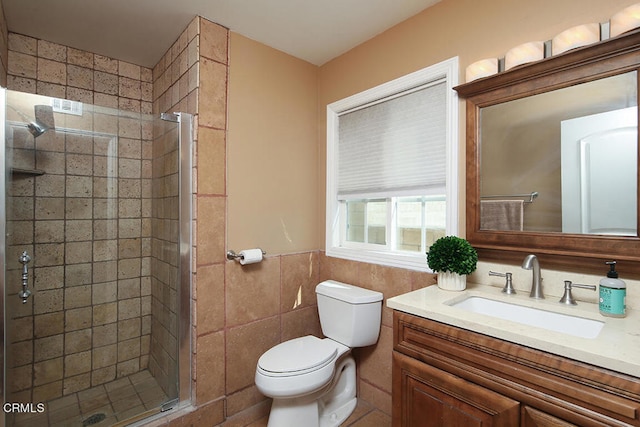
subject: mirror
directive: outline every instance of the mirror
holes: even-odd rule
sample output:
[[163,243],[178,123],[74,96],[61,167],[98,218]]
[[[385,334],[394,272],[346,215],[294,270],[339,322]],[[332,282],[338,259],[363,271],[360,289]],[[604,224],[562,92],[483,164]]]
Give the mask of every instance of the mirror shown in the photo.
[[466,168],[467,172],[466,199],[466,237],[478,251],[481,259],[520,262],[526,253],[536,253],[549,268],[557,267],[572,271],[601,272],[603,260],[614,259],[640,274],[640,239],[638,235],[638,146],[637,125],[638,71],[640,67],[640,30],[455,87],[460,96],[466,99]]
[[637,193],[637,73],[633,71],[627,73],[485,107],[480,109],[480,229],[499,230],[604,234],[637,235],[636,219]]

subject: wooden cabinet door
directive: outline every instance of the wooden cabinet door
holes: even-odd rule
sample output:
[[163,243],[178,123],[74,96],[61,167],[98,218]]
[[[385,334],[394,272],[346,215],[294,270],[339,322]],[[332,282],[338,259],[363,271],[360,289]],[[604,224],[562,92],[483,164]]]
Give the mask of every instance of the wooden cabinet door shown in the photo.
[[522,413],[522,427],[578,427],[574,424],[572,424],[548,414],[527,406],[524,406]]
[[520,407],[518,402],[402,354],[393,352],[393,426],[413,427],[519,427]]

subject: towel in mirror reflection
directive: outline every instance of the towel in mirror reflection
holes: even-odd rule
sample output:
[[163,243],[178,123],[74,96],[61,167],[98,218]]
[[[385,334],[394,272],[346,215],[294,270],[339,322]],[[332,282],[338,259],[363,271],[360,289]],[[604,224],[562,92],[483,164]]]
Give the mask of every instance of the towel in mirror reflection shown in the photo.
[[480,215],[481,220],[480,229],[485,230],[516,231],[522,231],[524,222],[524,200],[482,200],[480,203],[481,210]]

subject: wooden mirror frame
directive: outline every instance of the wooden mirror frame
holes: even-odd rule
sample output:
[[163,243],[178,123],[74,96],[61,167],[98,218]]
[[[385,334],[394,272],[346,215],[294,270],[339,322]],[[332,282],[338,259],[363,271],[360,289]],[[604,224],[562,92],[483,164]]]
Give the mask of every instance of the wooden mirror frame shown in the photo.
[[[636,70],[640,77],[640,31],[633,32],[581,48],[458,86],[454,88],[466,102],[466,238],[478,251],[480,260],[520,264],[527,253],[536,254],[544,267],[584,273],[602,274],[606,270],[603,263],[607,260],[617,260],[621,271],[640,278],[640,237],[592,235],[562,233],[480,230],[480,123],[480,108]],[[640,222],[640,209],[637,216]],[[638,187],[640,194],[640,181]]]

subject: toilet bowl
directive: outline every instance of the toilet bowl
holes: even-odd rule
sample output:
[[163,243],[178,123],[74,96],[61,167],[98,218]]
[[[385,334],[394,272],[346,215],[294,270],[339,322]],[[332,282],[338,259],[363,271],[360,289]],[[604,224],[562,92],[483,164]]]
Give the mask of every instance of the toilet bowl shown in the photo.
[[357,403],[356,392],[356,365],[351,353],[351,348],[375,344],[378,338],[381,318],[381,293],[333,281],[319,283],[316,289],[321,324],[325,338],[306,336],[280,343],[263,354],[258,361],[255,376],[255,383],[259,391],[266,396],[273,398],[268,427],[279,427],[302,426],[315,427],[338,426],[353,412]]

